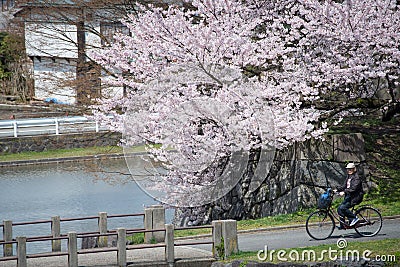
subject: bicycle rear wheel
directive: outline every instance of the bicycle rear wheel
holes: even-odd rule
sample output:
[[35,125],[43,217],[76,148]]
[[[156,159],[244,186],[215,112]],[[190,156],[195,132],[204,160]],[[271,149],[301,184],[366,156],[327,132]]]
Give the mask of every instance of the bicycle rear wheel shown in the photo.
[[380,231],[382,227],[382,217],[380,213],[377,209],[370,207],[362,207],[356,211],[355,215],[359,218],[359,222],[355,225],[355,231],[362,236],[369,237],[371,237],[377,235]]
[[333,218],[331,214],[328,212],[323,210],[319,210],[310,214],[306,222],[306,230],[309,236],[314,239],[318,240],[322,240],[326,239],[331,236],[333,232],[335,227],[335,223]]

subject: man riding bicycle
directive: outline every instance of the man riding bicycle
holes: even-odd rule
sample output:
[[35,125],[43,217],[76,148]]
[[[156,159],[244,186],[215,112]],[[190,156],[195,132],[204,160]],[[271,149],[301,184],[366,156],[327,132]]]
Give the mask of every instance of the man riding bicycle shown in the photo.
[[346,216],[350,222],[350,226],[354,226],[358,221],[359,219],[354,215],[350,209],[356,205],[361,203],[363,199],[363,194],[364,194],[362,186],[362,182],[357,172],[356,167],[354,163],[349,163],[346,167],[347,173],[347,177],[345,183],[341,186],[338,187],[335,191],[339,192],[339,196],[345,196],[343,201],[340,205],[337,210],[338,213],[341,218],[340,226],[338,228],[339,230],[346,229],[342,223]]

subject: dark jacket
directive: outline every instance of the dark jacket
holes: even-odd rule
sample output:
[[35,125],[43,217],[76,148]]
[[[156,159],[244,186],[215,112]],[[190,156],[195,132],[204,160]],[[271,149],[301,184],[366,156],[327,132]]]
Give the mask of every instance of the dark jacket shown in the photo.
[[[360,178],[356,172],[351,175],[348,175],[347,178],[342,186],[338,187],[338,191],[341,191],[345,192],[346,196],[349,195],[351,199],[351,205],[353,206],[358,204],[362,202],[364,193],[363,191],[362,182],[361,178]],[[349,188],[347,188],[347,185],[348,179],[351,179]]]

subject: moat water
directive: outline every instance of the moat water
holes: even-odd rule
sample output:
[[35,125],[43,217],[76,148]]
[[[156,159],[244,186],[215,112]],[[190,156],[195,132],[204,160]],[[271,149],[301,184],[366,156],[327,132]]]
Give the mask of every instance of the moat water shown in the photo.
[[[0,225],[5,220],[12,220],[12,222],[21,222],[41,220],[50,220],[52,216],[59,216],[63,218],[69,218],[95,216],[100,212],[106,212],[110,215],[121,214],[143,213],[145,207],[159,203],[144,192],[134,181],[128,170],[124,159],[103,160],[21,166],[17,167],[0,167]],[[20,236],[38,236],[51,234],[50,223],[13,227],[13,238]],[[66,233],[70,231],[82,232],[91,231],[97,231],[97,220],[65,222],[61,222],[61,232]],[[109,218],[108,223],[108,229],[114,229],[122,227],[130,228],[143,227],[143,217],[128,217],[126,218]],[[50,242],[44,242],[27,243],[27,253],[33,253],[51,251]],[[173,211],[169,210],[167,214],[167,222],[172,222]],[[0,240],[3,240],[3,234],[0,230]],[[4,254],[0,245],[0,254]]]

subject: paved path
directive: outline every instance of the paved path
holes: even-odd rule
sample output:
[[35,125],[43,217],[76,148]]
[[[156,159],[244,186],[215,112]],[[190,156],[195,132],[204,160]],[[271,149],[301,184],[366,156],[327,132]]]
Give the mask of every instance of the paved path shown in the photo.
[[[155,267],[160,266],[165,266],[165,248],[154,248],[150,249],[127,250],[127,260],[128,266],[142,267],[147,266]],[[102,252],[104,253],[90,254],[83,254],[78,256],[78,266],[105,267],[117,266],[117,252]],[[189,261],[194,261],[198,262],[207,261],[209,262],[212,255],[210,251],[186,246],[175,247],[175,259],[179,262],[187,262],[186,266],[197,266],[193,263]],[[28,267],[68,267],[68,260],[67,256],[59,256],[57,257],[41,258],[27,259]],[[10,261],[6,262],[0,262],[0,267],[16,267],[17,265],[16,261]]]
[[[301,226],[289,229],[282,229],[253,231],[239,233],[238,237],[239,249],[242,251],[258,251],[264,249],[267,245],[269,250],[275,249],[313,246],[321,244],[335,244],[339,238],[345,238],[348,242],[357,241],[363,241],[392,238],[400,238],[400,219],[385,219],[381,231],[376,237],[359,237],[354,230],[338,231],[336,229],[331,238],[326,240],[318,241],[311,239],[306,232],[304,226]],[[127,261],[130,266],[150,266],[155,267],[160,266],[165,257],[164,248],[132,250],[127,251]],[[198,261],[212,258],[211,245],[197,245],[195,246],[179,246],[175,247],[175,258],[179,261],[194,259]],[[116,261],[117,257],[116,252],[106,252],[97,254],[87,254],[79,255],[79,266],[116,266]],[[32,259],[28,259],[28,267],[67,267],[67,256],[61,256],[59,257]],[[0,262],[0,267],[16,267],[16,261],[10,262]],[[211,237],[204,237],[193,240],[209,241]],[[192,242],[192,239],[186,240],[179,240],[178,238],[177,243]],[[195,266],[192,262],[184,266]]]
[[243,251],[257,251],[263,249],[267,245],[269,249],[291,248],[315,246],[322,244],[336,244],[339,238],[343,238],[347,240],[347,242],[364,241],[392,238],[400,238],[400,219],[395,219],[393,220],[384,220],[382,229],[378,235],[374,237],[361,237],[353,230],[335,230],[332,236],[326,240],[319,240],[319,241],[311,239],[306,232],[305,227],[302,227],[297,229],[281,230],[258,233],[251,233],[239,235],[239,249]]
[[[314,240],[309,237],[303,225],[290,229],[275,228],[275,230],[271,230],[249,231],[245,233],[239,233],[238,238],[239,250],[244,251],[258,251],[264,249],[267,245],[269,249],[276,249],[291,248],[315,246],[322,244],[336,244],[339,238],[344,238],[348,242],[373,240],[393,238],[400,238],[400,218],[396,219],[385,219],[380,233],[374,237],[361,237],[353,230],[335,230],[332,236],[326,240]],[[205,246],[200,245],[196,247],[206,250],[210,250]],[[210,240],[210,238],[205,238],[205,240]]]

